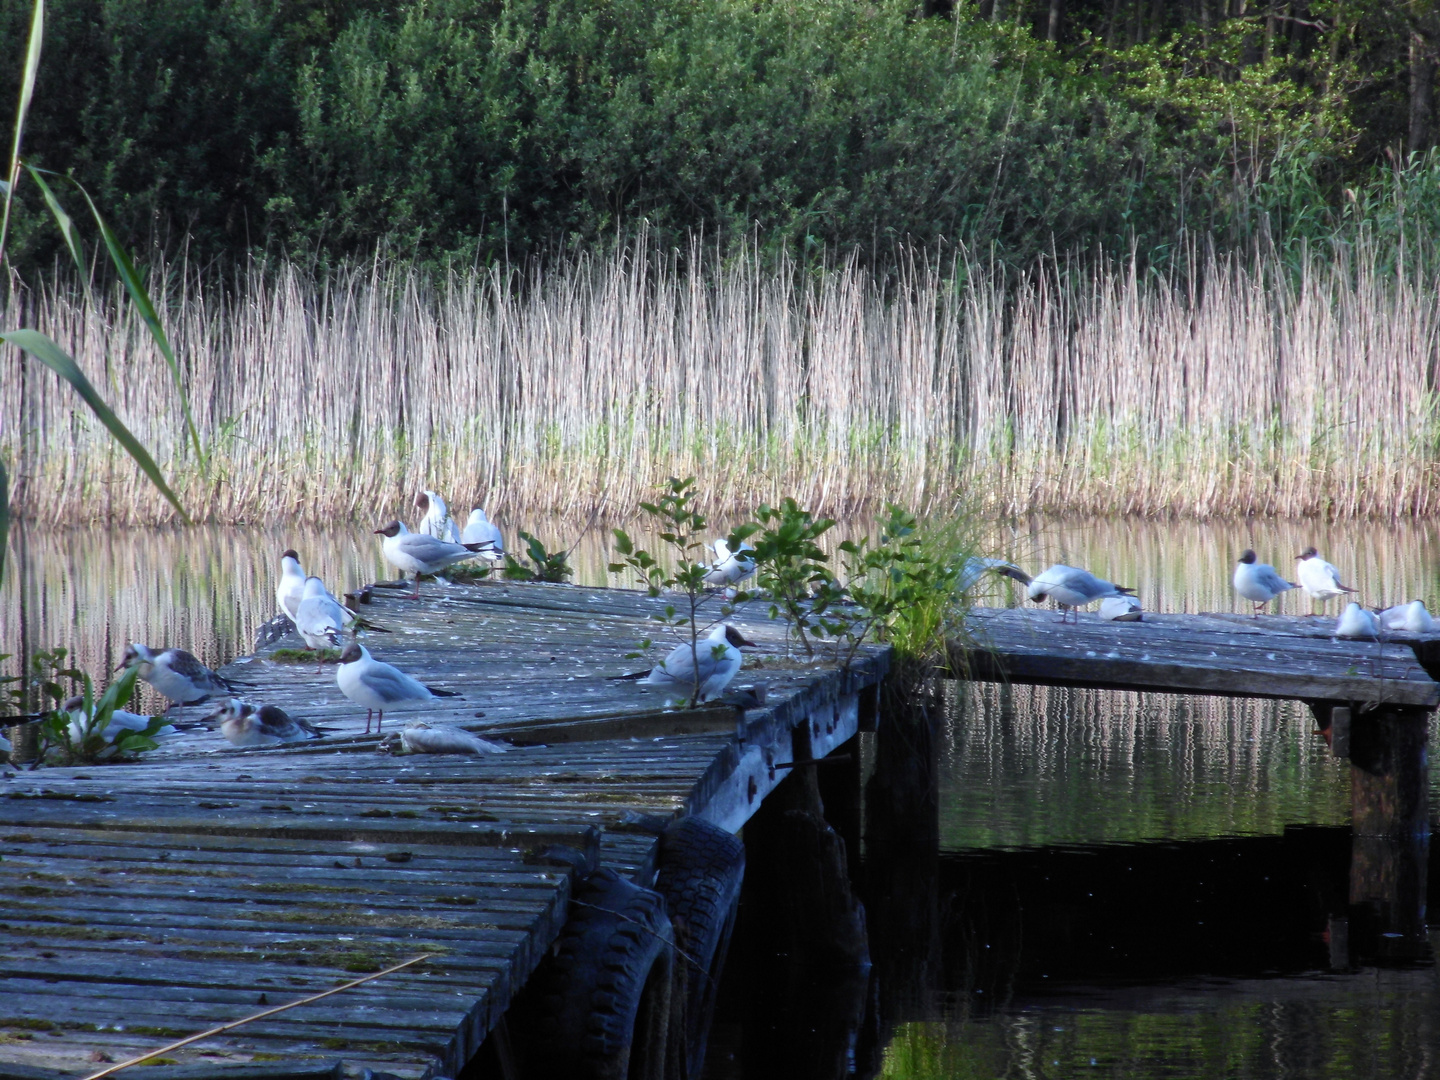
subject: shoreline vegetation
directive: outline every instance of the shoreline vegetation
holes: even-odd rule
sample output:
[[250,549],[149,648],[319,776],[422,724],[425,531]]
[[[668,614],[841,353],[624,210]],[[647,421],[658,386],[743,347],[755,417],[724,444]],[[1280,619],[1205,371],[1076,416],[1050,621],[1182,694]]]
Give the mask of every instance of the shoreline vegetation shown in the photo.
[[[550,513],[622,517],[667,476],[699,476],[707,514],[728,514],[786,494],[830,517],[873,514],[891,500],[933,515],[962,504],[994,514],[1407,517],[1440,511],[1436,274],[1431,260],[1369,250],[1363,241],[1298,252],[1215,255],[1199,244],[1165,276],[1123,257],[1045,260],[1026,273],[966,255],[901,250],[887,275],[852,262],[808,267],[757,253],[663,252],[642,237],[609,253],[578,251],[518,270],[493,267],[444,273],[385,256],[319,272],[291,260],[252,261],[230,275],[176,263],[152,266],[151,287],[177,354],[209,469],[197,467],[169,369],[137,315],[115,294],[90,294],[63,281],[9,294],[4,323],[33,325],[65,345],[155,459],[195,521],[346,520],[426,486],[448,492],[455,505],[503,504],[511,516]],[[15,352],[0,370],[0,454],[12,467],[15,513],[41,523],[153,524],[174,520],[174,510],[92,418],[50,389],[38,363]]]

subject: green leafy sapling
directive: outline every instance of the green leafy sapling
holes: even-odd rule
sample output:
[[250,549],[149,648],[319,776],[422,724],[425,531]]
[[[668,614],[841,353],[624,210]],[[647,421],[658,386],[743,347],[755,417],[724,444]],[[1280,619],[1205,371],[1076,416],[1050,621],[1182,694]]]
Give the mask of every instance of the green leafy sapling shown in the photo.
[[563,551],[548,551],[540,540],[522,529],[518,534],[525,547],[531,566],[527,567],[511,555],[506,555],[503,577],[507,580],[562,583],[574,574],[569,560],[575,546]]
[[[680,606],[670,602],[652,618],[681,635],[690,650],[692,680],[687,704],[692,707],[698,703],[701,691],[700,662],[702,634],[709,624],[702,625],[702,610],[717,595],[707,585],[706,576],[710,571],[709,551],[703,538],[707,525],[705,517],[693,508],[695,478],[672,478],[655,502],[641,502],[641,508],[660,525],[659,538],[668,546],[672,557],[668,568],[646,549],[638,548],[624,529],[614,529],[615,549],[621,560],[608,565],[612,574],[630,571],[653,598],[667,592],[680,595]],[[727,540],[734,550],[755,531],[753,526],[744,526],[731,533]],[[641,650],[650,648],[650,639],[641,642]],[[732,609],[727,605],[720,608],[722,617]]]
[[151,716],[146,727],[138,730],[118,726],[114,732],[109,730],[114,714],[130,702],[134,694],[139,671],[139,663],[131,666],[96,699],[90,676],[76,672],[83,687],[80,707],[72,713],[64,710],[58,700],[40,729],[45,743],[42,758],[54,749],[64,763],[93,764],[130,758],[158,745],[155,738],[167,723],[162,715]]
[[758,527],[749,531],[754,537],[754,558],[757,565],[757,586],[771,596],[770,617],[784,619],[787,624],[787,648],[791,637],[798,642],[808,658],[814,653],[812,638],[823,637],[836,631],[831,619],[831,610],[843,597],[843,591],[828,565],[829,555],[819,544],[818,540],[836,524],[832,518],[817,518],[788,496],[778,506],[762,505],[757,509]]

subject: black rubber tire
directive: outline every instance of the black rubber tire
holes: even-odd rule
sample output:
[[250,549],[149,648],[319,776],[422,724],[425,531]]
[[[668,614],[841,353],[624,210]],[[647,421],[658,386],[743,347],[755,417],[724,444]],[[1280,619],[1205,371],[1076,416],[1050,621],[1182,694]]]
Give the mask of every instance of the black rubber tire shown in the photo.
[[737,915],[745,865],[744,845],[736,836],[702,819],[687,818],[671,824],[661,836],[655,890],[663,896],[674,931],[676,946],[676,999],[672,1013],[671,1046],[667,1080],[693,1080],[702,1070],[717,992]]
[[526,1078],[564,1077],[579,1080],[659,1080],[663,1077],[674,970],[674,938],[662,897],[601,867],[577,887],[568,919],[549,957],[541,964],[512,1012],[513,1027],[519,1039]]

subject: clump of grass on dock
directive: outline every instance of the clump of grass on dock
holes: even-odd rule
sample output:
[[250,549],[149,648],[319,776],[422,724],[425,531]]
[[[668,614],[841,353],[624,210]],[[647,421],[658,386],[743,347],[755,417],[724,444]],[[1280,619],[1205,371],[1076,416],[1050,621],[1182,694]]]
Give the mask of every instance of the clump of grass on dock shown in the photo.
[[[157,265],[154,281],[170,283],[163,307],[210,463],[205,477],[174,414],[174,389],[165,360],[120,299],[52,285],[9,294],[5,313],[74,341],[79,364],[116,391],[115,411],[150,448],[195,517],[226,521],[285,515],[320,520],[401,512],[421,486],[445,490],[455,507],[502,504],[513,521],[539,511],[585,514],[598,504],[621,517],[668,476],[703,476],[705,513],[731,512],[790,495],[817,513],[842,517],[896,502],[926,513],[969,491],[991,512],[1416,515],[1440,510],[1440,478],[1431,465],[1440,436],[1440,400],[1432,385],[1440,322],[1430,270],[1377,271],[1364,248],[1298,259],[1195,256],[1183,280],[1138,275],[1124,260],[1047,264],[1023,275],[975,261],[908,258],[886,279],[848,263],[816,268],[657,253],[640,244],[607,257],[580,251],[524,276],[495,267],[438,275],[383,258],[318,274],[297,262],[252,263],[228,278]],[[93,420],[41,386],[33,362],[12,355],[0,368],[0,414],[25,418],[0,432],[0,455],[15,465],[17,509],[43,521],[162,522],[174,512]]]
[[329,648],[318,650],[310,649],[280,648],[270,654],[269,659],[277,663],[296,664],[323,663],[338,663],[341,655],[341,649]]

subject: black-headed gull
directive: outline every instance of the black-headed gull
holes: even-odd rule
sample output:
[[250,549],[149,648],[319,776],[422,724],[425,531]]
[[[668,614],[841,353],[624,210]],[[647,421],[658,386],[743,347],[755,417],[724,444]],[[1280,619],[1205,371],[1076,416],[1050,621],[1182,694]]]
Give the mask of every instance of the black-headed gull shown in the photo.
[[509,746],[484,739],[461,728],[449,725],[433,726],[420,718],[410,720],[400,734],[400,740],[405,750],[411,753],[478,755],[502,753],[510,750]]
[[415,590],[410,598],[418,599],[421,574],[433,574],[456,563],[483,553],[485,544],[456,544],[422,533],[412,533],[397,519],[375,533],[383,536],[382,550],[387,561],[405,574],[415,574]]
[[232,697],[223,701],[206,719],[221,719],[220,730],[229,742],[237,746],[260,746],[307,740],[323,737],[326,732],[307,721],[292,717],[276,706],[270,705],[256,706],[241,699]]
[[1330,599],[1357,591],[1342,584],[1339,579],[1338,570],[1331,564],[1320,558],[1316,548],[1308,547],[1297,559],[1297,575],[1300,585],[1312,599],[1312,614],[1316,614],[1313,603],[1323,603]]
[[717,625],[708,636],[697,643],[694,652],[688,643],[676,647],[640,681],[647,684],[673,686],[694,692],[698,683],[698,700],[703,701],[719,696],[741,668],[742,658],[739,647],[743,645],[754,645],[734,628],[722,623]]
[[1255,604],[1252,617],[1258,618],[1258,614],[1268,602],[1284,592],[1299,587],[1280,576],[1273,565],[1258,563],[1254,550],[1246,549],[1238,561],[1233,576],[1233,586],[1240,595]]
[[352,642],[341,655],[337,676],[337,686],[353,702],[367,708],[367,735],[371,720],[378,712],[377,734],[383,724],[383,711],[399,705],[428,701],[436,697],[460,697],[457,692],[429,687],[391,665],[375,660],[363,646]]
[[458,528],[449,513],[446,503],[435,491],[423,490],[416,496],[415,503],[422,516],[416,532],[454,543],[460,543],[461,539]]
[[754,548],[744,541],[733,552],[729,547],[727,539],[721,538],[715,540],[712,546],[716,559],[704,577],[705,584],[714,587],[732,587],[754,574],[756,569],[756,563],[753,556]]
[[1042,602],[1048,598],[1054,599],[1061,610],[1062,622],[1066,619],[1068,611],[1108,597],[1131,595],[1134,590],[1097,577],[1088,571],[1062,564],[1055,564],[1031,580],[1026,594],[1031,601]]
[[1373,614],[1354,602],[1350,602],[1337,620],[1335,637],[1356,640],[1379,640],[1379,624]]
[[499,527],[489,520],[483,508],[473,508],[458,540],[464,544],[489,544],[488,548],[480,552],[481,556],[492,562],[502,562],[505,556],[503,535]]
[[282,555],[282,564],[281,577],[276,589],[276,597],[281,611],[293,621],[303,592],[306,576],[298,560],[298,554],[292,549],[287,549]]
[[1389,630],[1403,630],[1415,633],[1432,633],[1435,628],[1434,620],[1422,600],[1416,600],[1407,604],[1397,605],[1379,612],[1377,618],[1382,628]]
[[139,677],[148,683],[169,700],[185,704],[199,703],[212,696],[231,693],[233,689],[231,682],[218,675],[186,650],[172,648],[156,652],[141,644],[133,643],[127,649],[117,671],[125,669],[134,664],[139,664]]
[[1138,600],[1131,595],[1106,597],[1102,600],[1098,613],[1100,618],[1104,620],[1120,622],[1142,621],[1142,609]]
[[[306,579],[303,595],[294,619],[297,632],[311,649],[319,652],[327,647],[340,648],[348,613],[328,591],[320,578],[312,576]],[[317,674],[323,669],[317,666]]]

